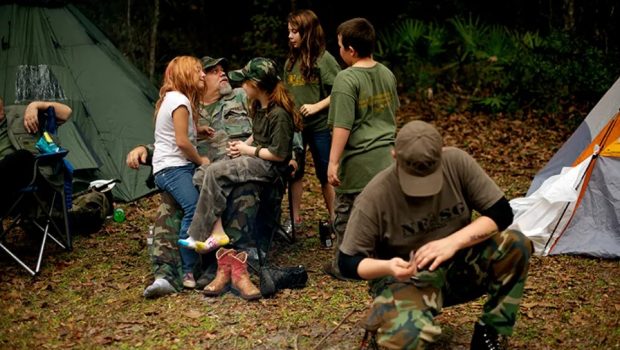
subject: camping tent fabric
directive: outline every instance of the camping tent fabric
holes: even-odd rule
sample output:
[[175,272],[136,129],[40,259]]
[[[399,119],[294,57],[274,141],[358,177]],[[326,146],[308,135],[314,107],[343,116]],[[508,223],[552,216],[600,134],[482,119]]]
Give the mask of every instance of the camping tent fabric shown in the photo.
[[593,138],[597,136],[601,130],[614,115],[619,111],[620,105],[620,77],[590,112],[577,129],[545,166],[535,177],[527,193],[529,195],[536,191],[547,178],[553,175],[559,174],[562,168],[573,165],[578,155],[592,142]]
[[[561,171],[564,166],[576,166],[587,161],[587,167],[578,186],[574,188],[566,187],[566,191],[577,190],[579,194],[576,200],[567,202],[562,210],[556,210],[548,215],[556,215],[554,223],[536,233],[537,239],[546,234],[549,243],[543,251],[537,249],[537,253],[550,254],[576,254],[607,258],[620,258],[620,83],[619,78],[590,113],[576,131],[549,162],[546,167],[537,174],[528,192],[528,198],[537,196],[538,190],[544,188],[543,184]],[[515,228],[524,223],[520,221],[521,214],[515,205]],[[522,199],[514,199],[517,204]],[[532,203],[539,206],[544,204]]]
[[5,100],[5,104],[25,104],[32,100],[54,100],[68,104],[73,110],[72,119],[58,130],[64,147],[70,150],[68,158],[76,167],[76,176],[89,180],[97,178],[122,180],[112,191],[116,199],[126,201],[134,200],[151,192],[145,182],[151,169],[131,170],[125,164],[126,153],[138,144],[153,143],[153,105],[158,96],[157,91],[144,75],[131,65],[103,34],[73,6],[45,7],[11,4],[0,6],[0,94]]

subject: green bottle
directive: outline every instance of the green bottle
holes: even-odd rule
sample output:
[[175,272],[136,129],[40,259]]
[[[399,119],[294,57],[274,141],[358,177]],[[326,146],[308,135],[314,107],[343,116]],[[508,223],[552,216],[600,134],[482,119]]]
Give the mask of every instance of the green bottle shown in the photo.
[[120,223],[124,222],[126,218],[124,210],[121,208],[116,208],[114,211],[113,217],[114,221]]

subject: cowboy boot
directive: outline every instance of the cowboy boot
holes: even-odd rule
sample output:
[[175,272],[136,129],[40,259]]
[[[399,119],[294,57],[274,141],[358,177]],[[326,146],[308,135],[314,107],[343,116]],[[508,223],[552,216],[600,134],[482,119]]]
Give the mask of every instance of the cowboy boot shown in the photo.
[[257,287],[251,282],[247,267],[247,252],[240,252],[231,256],[232,276],[232,285],[239,293],[242,298],[246,300],[255,300],[260,298],[261,294]]
[[232,249],[221,248],[216,252],[217,266],[218,264],[216,275],[214,279],[206,286],[205,286],[203,291],[206,296],[218,296],[224,292],[228,286],[231,280],[231,262],[232,258],[236,252]]

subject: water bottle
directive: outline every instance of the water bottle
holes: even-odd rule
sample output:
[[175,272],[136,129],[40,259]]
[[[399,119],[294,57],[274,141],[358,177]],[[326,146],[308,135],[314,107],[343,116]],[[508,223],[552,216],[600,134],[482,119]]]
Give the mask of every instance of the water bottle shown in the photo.
[[149,229],[148,230],[146,244],[147,242],[147,250],[150,256],[151,255],[152,256],[153,243],[154,239],[154,225],[149,225]]
[[333,244],[331,225],[328,222],[324,221],[319,221],[319,237],[321,244],[323,248],[328,249],[332,248]]
[[116,208],[115,210],[114,208],[113,218],[115,222],[120,223],[124,222],[126,218],[124,210],[121,208]]

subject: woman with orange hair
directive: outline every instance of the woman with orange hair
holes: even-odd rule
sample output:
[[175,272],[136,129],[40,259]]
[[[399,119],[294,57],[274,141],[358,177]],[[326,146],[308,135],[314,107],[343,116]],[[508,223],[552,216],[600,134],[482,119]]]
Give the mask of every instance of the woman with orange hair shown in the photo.
[[[162,86],[160,90],[155,112],[155,139],[153,159],[152,163],[154,176],[157,187],[171,194],[183,210],[183,216],[179,233],[179,238],[188,238],[187,232],[194,214],[199,194],[192,182],[194,171],[197,165],[208,164],[209,159],[198,154],[195,144],[197,131],[195,123],[199,114],[194,113],[199,97],[199,93],[204,87],[204,73],[200,62],[197,58],[189,56],[179,56],[171,60],[165,71]],[[193,272],[194,266],[198,260],[198,256],[195,252],[183,249],[181,253],[183,276],[183,285],[187,288],[195,288],[195,283]]]

